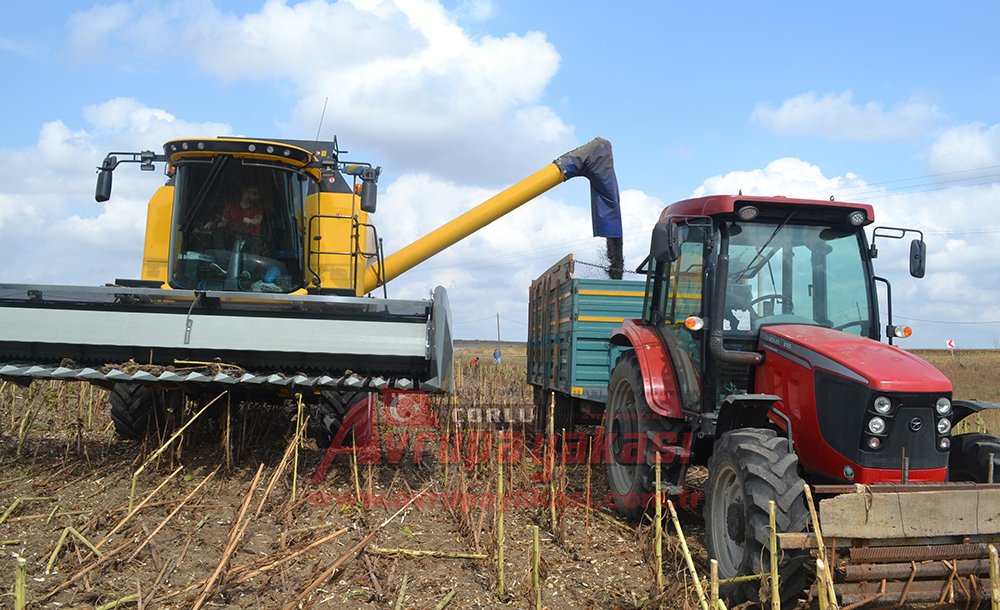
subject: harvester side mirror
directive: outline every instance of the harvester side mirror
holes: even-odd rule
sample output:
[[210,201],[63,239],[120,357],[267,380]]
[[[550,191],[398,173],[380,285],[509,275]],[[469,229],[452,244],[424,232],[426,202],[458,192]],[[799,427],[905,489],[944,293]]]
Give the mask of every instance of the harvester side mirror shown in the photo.
[[114,167],[117,165],[117,158],[113,156],[107,156],[99,170],[95,194],[95,200],[98,202],[107,202],[110,198],[112,187],[112,175]]
[[376,211],[377,203],[377,183],[370,181],[362,181],[360,208],[364,211],[369,213],[373,213]]
[[654,259],[659,262],[671,262],[679,258],[680,252],[680,236],[678,224],[669,221],[667,222],[659,223],[654,226],[652,233],[651,254]]
[[910,245],[910,253],[909,264],[911,277],[919,278],[923,278],[925,274],[926,262],[926,243],[919,239],[913,239]]

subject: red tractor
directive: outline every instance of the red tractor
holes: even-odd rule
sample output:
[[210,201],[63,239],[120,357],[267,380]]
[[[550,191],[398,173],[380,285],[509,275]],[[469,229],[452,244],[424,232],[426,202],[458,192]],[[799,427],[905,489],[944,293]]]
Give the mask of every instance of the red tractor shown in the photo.
[[[917,234],[910,245],[909,273],[918,279],[924,275],[926,250],[921,233],[907,229],[875,228],[870,244],[864,229],[875,219],[870,205],[777,197],[713,196],[681,201],[666,208],[654,228],[650,253],[637,271],[647,274],[642,319],[626,319],[610,338],[613,361],[604,419],[608,482],[621,514],[639,517],[653,488],[654,454],[659,453],[666,483],[661,493],[681,490],[689,466],[708,465],[704,510],[707,548],[723,579],[768,571],[769,500],[776,500],[778,532],[807,532],[809,514],[804,497],[805,481],[820,491],[859,485],[878,490],[878,484],[959,481],[986,482],[1000,456],[1000,439],[980,433],[952,435],[953,425],[971,414],[995,405],[952,399],[952,383],[932,365],[892,344],[894,338],[909,336],[909,328],[893,325],[890,301],[886,325],[881,323],[876,286],[882,283],[891,302],[890,282],[874,274],[875,241]],[[807,551],[781,553],[781,595],[786,601],[800,595],[807,585]],[[729,586],[730,599],[756,599],[757,582]]]

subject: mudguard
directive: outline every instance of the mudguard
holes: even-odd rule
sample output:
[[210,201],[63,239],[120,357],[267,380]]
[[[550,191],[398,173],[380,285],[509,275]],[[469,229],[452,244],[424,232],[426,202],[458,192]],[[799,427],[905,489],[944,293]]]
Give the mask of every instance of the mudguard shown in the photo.
[[650,408],[659,415],[671,418],[682,418],[683,416],[677,382],[673,366],[659,333],[653,328],[642,324],[640,320],[627,319],[612,335],[610,341],[613,345],[631,347],[634,351],[642,373],[645,398]]
[[996,403],[991,403],[979,401],[961,400],[955,400],[951,402],[954,415],[952,423],[954,425],[972,415],[987,410],[1000,409],[1000,404]]

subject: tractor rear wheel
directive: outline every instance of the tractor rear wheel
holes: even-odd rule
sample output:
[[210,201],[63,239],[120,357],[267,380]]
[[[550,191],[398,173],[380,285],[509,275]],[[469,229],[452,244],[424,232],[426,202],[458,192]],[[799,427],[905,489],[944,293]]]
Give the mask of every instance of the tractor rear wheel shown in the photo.
[[[620,515],[632,521],[638,521],[651,503],[654,484],[653,467],[656,450],[654,442],[665,443],[668,438],[677,438],[685,423],[664,417],[652,411],[646,400],[641,369],[633,351],[628,351],[619,357],[609,383],[609,394],[603,421],[603,453],[612,505]],[[684,468],[678,464],[664,464],[661,473],[662,482],[669,485],[677,485]]]
[[991,435],[979,433],[969,433],[953,436],[949,459],[949,480],[982,483],[987,482],[990,464],[990,454],[993,454],[994,478],[995,482],[1000,476],[1000,438]]
[[109,395],[112,422],[119,437],[132,440],[142,440],[152,431],[159,433],[164,429],[168,409],[175,406],[174,402],[182,396],[178,390],[168,391],[151,389],[137,383],[119,383],[114,385]]
[[[710,460],[704,511],[707,549],[710,557],[718,561],[720,579],[767,572],[770,564],[769,543],[769,500],[776,501],[776,524],[779,532],[805,532],[807,523],[807,510],[804,500],[804,484],[798,473],[798,461],[786,438],[777,436],[774,431],[765,429],[741,429],[725,433],[717,440]],[[806,588],[806,553],[783,551],[779,565],[780,596],[783,605],[794,607],[797,598]],[[723,592],[733,604],[758,599],[759,581],[725,586]]]

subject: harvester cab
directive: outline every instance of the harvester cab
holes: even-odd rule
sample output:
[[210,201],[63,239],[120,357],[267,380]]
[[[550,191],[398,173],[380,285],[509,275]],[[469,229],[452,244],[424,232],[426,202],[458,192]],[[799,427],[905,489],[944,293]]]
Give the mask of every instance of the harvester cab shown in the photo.
[[121,162],[137,162],[142,170],[153,170],[155,162],[164,162],[168,181],[150,201],[141,280],[120,283],[188,290],[201,290],[362,296],[364,271],[379,261],[378,237],[368,215],[376,210],[377,182],[381,169],[366,163],[341,161],[337,142],[269,141],[230,138],[173,140],[164,144],[164,153],[110,153],[99,168],[96,201],[107,201],[111,196],[112,172]]
[[[883,545],[882,560],[901,565],[844,567],[832,558],[828,564],[845,583],[837,589],[843,603],[860,601],[879,593],[869,583],[899,572],[908,577],[914,544],[949,543],[940,559],[984,557],[986,541],[995,540],[1000,531],[1000,488],[992,484],[993,464],[1000,463],[1000,440],[983,434],[952,435],[953,427],[964,417],[993,405],[952,399],[952,384],[938,369],[891,343],[910,334],[909,327],[893,324],[889,281],[874,274],[875,241],[911,236],[909,271],[914,278],[924,276],[926,249],[919,231],[877,227],[870,244],[864,229],[875,220],[871,205],[756,196],[709,196],[667,206],[653,230],[650,253],[638,270],[647,274],[642,319],[625,320],[610,341],[623,350],[613,365],[604,417],[609,485],[622,513],[638,516],[644,505],[628,498],[651,488],[654,455],[659,454],[667,490],[681,490],[689,465],[707,465],[704,508],[707,547],[723,579],[768,571],[769,501],[775,501],[777,530],[792,535],[780,558],[781,598],[792,601],[806,587],[806,547],[817,542],[806,535],[810,520],[805,484],[821,499],[818,524],[824,536],[839,539],[841,546]],[[959,490],[972,496],[958,500],[974,508],[951,508],[958,517],[937,519],[944,501]],[[756,598],[757,581],[727,587],[733,599]],[[918,584],[906,594],[913,601],[940,593],[933,585]],[[888,318],[883,327],[878,300],[880,285],[886,293]],[[896,601],[901,587],[882,585],[881,597]],[[629,438],[639,438],[639,459],[630,459]],[[983,562],[963,566],[966,575],[982,573]],[[925,549],[920,557],[939,558]]]

